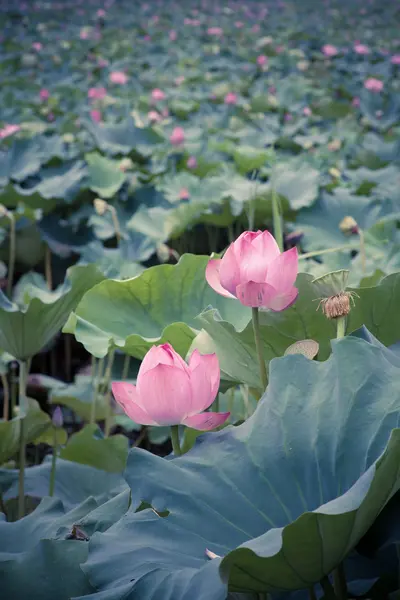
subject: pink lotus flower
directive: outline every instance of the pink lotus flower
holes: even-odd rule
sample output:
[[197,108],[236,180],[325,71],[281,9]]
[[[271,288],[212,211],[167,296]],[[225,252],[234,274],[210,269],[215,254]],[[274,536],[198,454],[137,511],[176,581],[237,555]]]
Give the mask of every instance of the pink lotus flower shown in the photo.
[[190,196],[190,193],[188,189],[186,188],[182,188],[179,193],[179,199],[182,200],[188,200]]
[[100,111],[98,110],[91,110],[90,113],[90,115],[93,121],[97,123],[101,122],[102,118],[102,115]]
[[110,73],[109,78],[111,82],[117,84],[124,85],[126,84],[128,80],[128,76],[122,71],[114,71]]
[[303,108],[303,115],[306,116],[311,116],[312,112],[310,108],[307,106]]
[[364,83],[364,86],[367,90],[378,93],[382,91],[384,86],[383,82],[380,80],[373,77],[369,77]]
[[356,108],[358,108],[360,105],[360,98],[358,97],[354,97],[352,101],[352,106]]
[[107,60],[102,58],[98,58],[97,66],[100,68],[105,68],[109,64]]
[[296,247],[281,253],[273,236],[267,231],[249,231],[243,233],[228,248],[222,259],[211,259],[208,263],[206,270],[206,279],[210,286],[218,293],[229,298],[237,298],[245,306],[269,309],[278,312],[287,308],[295,302],[299,291],[294,286],[298,270],[298,256]]
[[224,103],[228,105],[235,105],[237,102],[237,96],[234,92],[230,92],[228,93],[227,93],[224,99]]
[[400,65],[400,54],[396,54],[398,55],[393,55],[391,58],[391,63],[395,65]]
[[181,127],[175,127],[172,132],[170,139],[171,144],[175,146],[178,146],[184,143],[185,139],[185,133],[183,128]]
[[327,44],[322,47],[322,51],[325,56],[330,57],[336,56],[338,53],[338,51],[336,47],[330,44]]
[[79,37],[80,35],[80,39],[84,40],[89,39],[90,35],[88,31],[84,29],[83,28],[80,32]]
[[354,46],[354,51],[358,54],[362,55],[366,55],[370,53],[369,47],[361,43],[355,43]]
[[223,35],[223,32],[222,28],[218,27],[211,27],[207,29],[208,36],[209,35],[216,36],[220,36]]
[[263,67],[261,66],[265,66],[268,62],[268,57],[264,55],[259,55],[256,60],[258,66]]
[[3,139],[12,135],[20,130],[22,128],[18,125],[14,124],[7,124],[1,129],[0,130],[0,139]]
[[102,100],[107,94],[107,90],[103,87],[98,87],[100,88],[93,87],[88,90],[88,98],[94,100]]
[[256,24],[252,26],[251,31],[254,33],[259,33],[260,29],[260,25],[258,24]]
[[195,156],[190,156],[188,159],[186,164],[187,168],[192,169],[196,169],[198,165],[198,164],[197,160]]
[[32,42],[32,47],[35,51],[39,52],[41,51],[43,47],[41,43],[39,42],[34,42],[33,44]]
[[176,77],[174,81],[175,85],[180,86],[185,80],[185,76],[181,75],[177,77]]
[[98,9],[96,13],[96,16],[99,18],[104,18],[106,15],[106,11],[103,9]]
[[171,30],[169,33],[169,37],[170,41],[176,41],[177,37],[177,32],[175,30]]
[[164,100],[166,97],[165,93],[160,89],[156,88],[152,90],[151,95],[152,100],[155,101],[155,102]]
[[153,122],[158,122],[162,121],[162,117],[158,112],[153,110],[154,111],[149,111],[147,117],[148,115],[148,119]]
[[164,344],[160,346],[153,346],[146,355],[141,364],[138,375],[136,386],[125,382],[112,382],[112,389],[115,399],[122,407],[125,412],[134,422],[144,425],[170,426],[180,424],[204,431],[213,429],[224,423],[229,416],[229,413],[204,412],[213,402],[218,392],[220,377],[220,372],[218,360],[216,354],[202,355],[196,350],[192,353],[188,365],[174,350],[170,344]]
[[50,92],[46,89],[41,89],[39,93],[39,96],[42,101],[46,101],[48,100],[50,96]]

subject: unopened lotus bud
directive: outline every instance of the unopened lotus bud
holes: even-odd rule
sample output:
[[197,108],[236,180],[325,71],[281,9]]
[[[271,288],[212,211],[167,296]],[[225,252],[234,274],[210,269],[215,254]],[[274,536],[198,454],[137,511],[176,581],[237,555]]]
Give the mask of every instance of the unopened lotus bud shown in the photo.
[[94,207],[96,212],[99,216],[103,216],[107,211],[109,208],[109,206],[107,202],[100,198],[96,198],[94,201]]
[[63,141],[66,143],[73,143],[75,140],[75,136],[71,133],[65,133],[62,137]]
[[328,149],[331,151],[338,151],[341,147],[342,144],[340,140],[339,139],[335,139],[328,144]]
[[158,259],[161,263],[165,263],[169,261],[170,257],[170,250],[168,246],[166,244],[160,243],[157,247],[156,252]]
[[340,178],[341,174],[340,170],[337,170],[339,169],[333,167],[329,169],[329,173],[332,177],[336,179]]
[[52,417],[52,423],[54,427],[58,428],[62,428],[63,426],[63,415],[62,410],[60,406],[57,406],[54,411]]
[[358,225],[354,218],[350,216],[346,216],[340,223],[339,225],[339,229],[345,234],[349,234],[358,233]]
[[119,169],[124,172],[132,168],[133,167],[133,163],[131,159],[128,157],[126,157],[122,159],[119,166]]
[[0,204],[0,218],[7,217],[8,213],[8,211],[6,207],[2,204]]

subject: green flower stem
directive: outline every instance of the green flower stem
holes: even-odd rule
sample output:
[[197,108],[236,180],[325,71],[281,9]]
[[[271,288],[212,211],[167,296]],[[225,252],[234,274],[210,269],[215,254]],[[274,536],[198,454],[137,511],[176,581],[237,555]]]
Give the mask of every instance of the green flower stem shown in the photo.
[[273,224],[274,236],[280,250],[282,253],[284,248],[283,239],[282,220],[279,203],[279,198],[275,190],[273,188],[272,193],[272,208]]
[[20,361],[19,382],[19,399],[20,425],[19,448],[19,481],[18,504],[18,518],[20,519],[25,516],[25,493],[24,489],[25,477],[25,424],[26,402],[26,390],[28,371],[28,363],[25,361]]
[[227,229],[228,231],[228,238],[229,244],[233,243],[235,241],[235,237],[233,228],[233,224],[229,224]]
[[126,354],[124,358],[123,369],[121,378],[122,380],[126,380],[128,378],[130,365],[131,357],[130,355]]
[[95,357],[92,355],[92,387],[93,391],[92,398],[90,418],[90,424],[94,424],[96,421],[96,408],[97,398],[100,392],[101,377],[102,377],[104,365],[104,358],[102,358],[97,362]]
[[309,589],[309,600],[317,600],[316,594],[315,593],[314,586],[310,588]]
[[267,374],[266,367],[263,355],[262,345],[261,341],[259,319],[259,313],[258,308],[252,307],[252,319],[254,336],[260,371],[260,375],[263,391],[264,392],[267,386]]
[[105,372],[105,393],[106,413],[105,426],[104,431],[105,437],[108,437],[110,433],[112,420],[112,411],[111,390],[111,386],[112,368],[114,360],[115,354],[115,349],[113,349],[109,352],[107,366]]
[[179,434],[179,426],[177,425],[172,425],[171,428],[171,439],[173,450],[175,456],[180,456],[182,453],[180,445]]
[[0,374],[0,378],[2,383],[3,389],[3,420],[8,422],[9,416],[10,393],[10,390],[8,380],[6,375],[4,374]]
[[215,412],[219,412],[219,393],[218,393],[214,401],[213,406],[213,411]]
[[299,260],[302,260],[319,256],[336,252],[344,251],[357,250],[359,246],[355,245],[348,244],[339,246],[327,249],[315,251],[307,253],[299,254]]
[[253,231],[254,230],[255,218],[255,203],[254,199],[249,200],[248,215],[248,225],[249,231]]
[[45,263],[45,276],[47,285],[49,290],[53,289],[52,265],[52,256],[50,248],[47,244],[45,247],[45,255],[44,259]]
[[7,216],[10,222],[9,245],[9,259],[7,279],[7,295],[11,300],[14,275],[15,265],[16,243],[15,219],[14,215],[11,211],[7,211]]
[[348,600],[348,593],[346,580],[343,563],[342,563],[333,571],[334,586],[334,590],[337,596],[338,600]]
[[49,491],[49,495],[51,498],[54,494],[55,480],[56,471],[57,455],[58,451],[57,436],[57,430],[54,426],[53,452],[52,457],[52,461],[50,474]]
[[15,409],[17,402],[17,382],[16,363],[13,362],[11,365],[11,409],[10,413],[12,419],[15,415]]
[[337,339],[339,339],[345,337],[346,325],[346,318],[347,317],[343,316],[336,319],[337,323]]
[[324,593],[324,596],[325,600],[338,600],[337,596],[336,595],[329,579],[327,576],[323,577],[323,578],[320,583]]
[[360,243],[360,252],[361,258],[362,274],[365,275],[366,273],[366,253],[365,238],[364,233],[362,229],[358,228],[358,231]]

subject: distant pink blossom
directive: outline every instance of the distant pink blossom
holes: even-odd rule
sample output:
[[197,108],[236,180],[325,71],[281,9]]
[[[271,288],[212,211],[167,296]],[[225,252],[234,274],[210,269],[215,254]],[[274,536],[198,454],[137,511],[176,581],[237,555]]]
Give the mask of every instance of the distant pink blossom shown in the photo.
[[40,90],[39,95],[39,96],[42,101],[46,101],[48,100],[50,96],[50,92],[46,89],[44,89],[44,88]]
[[251,31],[254,33],[259,33],[260,29],[260,26],[257,24],[256,24],[252,26]]
[[47,116],[47,119],[49,122],[53,122],[55,119],[55,115],[53,114],[55,113],[49,112]]
[[179,146],[183,144],[185,140],[185,133],[183,128],[181,127],[175,127],[172,132],[170,139],[171,144],[175,146]]
[[88,90],[88,98],[94,100],[102,100],[107,94],[107,90],[103,87],[93,87]]
[[207,29],[207,33],[210,35],[215,36],[219,36],[223,35],[223,31],[222,28],[218,27],[211,27]]
[[192,169],[196,169],[198,165],[198,164],[197,160],[195,156],[190,156],[188,159],[186,164],[187,168]]
[[244,23],[240,21],[236,21],[238,22],[235,22],[235,27],[240,29],[241,28],[244,26]]
[[179,199],[182,200],[188,200],[190,196],[190,193],[188,189],[186,188],[181,188],[180,192],[179,193]]
[[275,86],[270,86],[268,90],[271,95],[276,94],[276,92],[277,90]]
[[104,18],[106,15],[106,11],[103,9],[98,9],[96,13],[96,16],[99,18]]
[[153,110],[148,112],[148,119],[153,122],[158,122],[162,121],[162,117],[157,111]]
[[181,75],[177,77],[176,77],[174,81],[175,85],[179,86],[180,85],[185,81],[185,76]]
[[237,95],[233,92],[228,92],[230,93],[227,93],[224,99],[224,103],[228,105],[234,105],[236,104],[238,99]]
[[364,86],[367,90],[378,93],[382,91],[384,86],[384,83],[380,80],[376,78],[372,77],[371,77],[364,81]]
[[98,110],[91,110],[90,113],[90,115],[93,121],[97,123],[99,123],[102,119],[102,115],[100,111]]
[[284,117],[284,121],[287,122],[289,122],[293,120],[293,118],[292,114],[289,113],[285,113]]
[[278,45],[275,49],[276,53],[280,54],[281,53],[285,50],[285,47],[282,45]]
[[370,53],[369,47],[361,43],[355,43],[354,46],[354,51],[358,54],[362,55],[366,55]]
[[165,100],[166,96],[164,92],[160,89],[158,88],[154,88],[151,93],[151,97],[154,102]]
[[257,64],[262,67],[268,63],[268,57],[264,55],[259,55],[256,60]]
[[330,44],[327,44],[323,46],[322,49],[323,54],[327,57],[332,57],[337,55],[338,53],[338,49],[334,46]]
[[109,76],[109,80],[113,83],[117,84],[124,85],[126,84],[128,80],[128,76],[122,71],[112,71]]
[[1,129],[0,130],[0,139],[3,139],[12,135],[20,130],[22,128],[18,125],[14,124],[7,124]]
[[149,41],[151,40],[151,36],[148,34],[146,34],[143,38],[144,41]]
[[42,44],[39,42],[34,42],[33,44],[32,42],[32,47],[35,51],[40,52],[43,48]]
[[82,28],[79,35],[80,39],[84,40],[89,39],[90,36],[88,31]]
[[169,33],[169,37],[170,41],[175,41],[177,38],[177,32],[175,30],[171,30]]
[[393,55],[391,58],[391,63],[395,65],[400,65],[400,54],[396,54],[398,55]]
[[312,112],[310,108],[307,106],[303,108],[303,115],[306,116],[311,116]]
[[103,58],[99,58],[97,62],[97,66],[100,68],[104,68],[108,66],[108,64],[109,64],[107,60]]
[[352,106],[358,108],[360,105],[360,98],[358,97],[354,97],[352,101]]

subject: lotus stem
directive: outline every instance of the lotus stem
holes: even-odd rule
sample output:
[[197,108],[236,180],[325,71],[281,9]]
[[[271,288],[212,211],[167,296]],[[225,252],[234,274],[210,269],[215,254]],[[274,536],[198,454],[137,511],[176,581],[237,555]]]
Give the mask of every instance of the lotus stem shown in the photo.
[[315,593],[314,587],[313,585],[310,589],[309,587],[309,600],[317,600],[317,597]]
[[344,245],[327,249],[315,251],[307,253],[300,254],[298,258],[300,259],[298,260],[306,259],[318,256],[332,253],[341,251],[345,251],[354,250],[358,248],[358,246],[347,244],[345,245]]
[[96,408],[97,398],[100,391],[100,386],[104,365],[104,358],[102,358],[97,362],[95,357],[92,355],[92,386],[93,390],[91,407],[90,420],[90,424],[94,424],[96,421]]
[[45,255],[44,259],[45,263],[45,275],[47,286],[50,291],[53,289],[52,265],[52,257],[50,248],[46,243],[45,250]]
[[105,372],[105,397],[106,411],[105,426],[104,431],[105,437],[109,436],[111,428],[112,414],[111,389],[110,383],[112,375],[112,368],[114,360],[115,354],[115,349],[113,349],[109,352],[107,366]]
[[336,319],[337,323],[337,334],[336,338],[339,339],[345,337],[346,325],[346,318],[345,316],[341,316]]
[[14,362],[12,363],[11,364],[11,418],[13,418],[15,413],[15,408],[17,400],[17,385],[16,364],[18,364]]
[[126,380],[128,378],[130,365],[131,357],[130,355],[126,354],[124,358],[123,369],[121,378],[122,380]]
[[179,426],[177,425],[172,425],[171,428],[171,440],[172,444],[173,452],[175,456],[180,456],[182,453],[180,445],[179,434]]
[[118,217],[117,212],[114,206],[108,204],[108,208],[111,214],[114,228],[116,237],[117,239],[117,243],[119,246],[122,237],[120,225]]
[[229,224],[227,230],[228,228],[228,238],[229,244],[233,243],[235,239],[233,227],[233,224]]
[[49,491],[49,495],[51,498],[54,494],[55,480],[56,471],[57,455],[58,450],[57,439],[57,430],[55,426],[54,428],[53,449],[51,469],[50,474]]
[[3,420],[8,422],[9,416],[10,393],[10,390],[8,380],[6,375],[4,374],[0,374],[1,381],[3,386]]
[[360,252],[361,258],[362,274],[365,275],[366,273],[366,255],[365,236],[363,230],[360,228],[358,228],[359,239],[360,243]]
[[261,340],[259,320],[259,311],[257,307],[252,307],[252,320],[254,336],[256,348],[259,364],[260,373],[260,377],[262,385],[262,392],[264,392],[267,386],[267,374],[266,367],[263,355],[263,352]]
[[11,300],[12,294],[13,283],[15,267],[16,241],[16,236],[15,219],[14,215],[11,211],[7,211],[7,216],[10,222],[9,255],[9,259],[7,279],[7,295]]
[[279,197],[274,189],[272,189],[272,206],[273,224],[274,236],[279,248],[281,252],[283,252],[284,246],[283,242],[282,219],[280,211],[279,201]]
[[19,400],[20,422],[19,451],[19,480],[18,503],[18,518],[20,519],[25,516],[25,492],[24,488],[25,466],[25,415],[24,413],[26,409],[26,391],[28,371],[28,363],[25,361],[19,361],[20,368],[19,373]]
[[64,339],[65,361],[65,373],[67,382],[71,381],[72,371],[72,350],[71,343],[72,345],[71,335],[69,334],[64,334]]
[[334,570],[333,574],[334,584],[334,590],[338,599],[339,600],[348,600],[348,593],[344,567],[343,563],[340,563],[338,567]]
[[324,593],[325,600],[339,600],[336,595],[331,583],[328,577],[326,576],[321,579],[320,583]]

